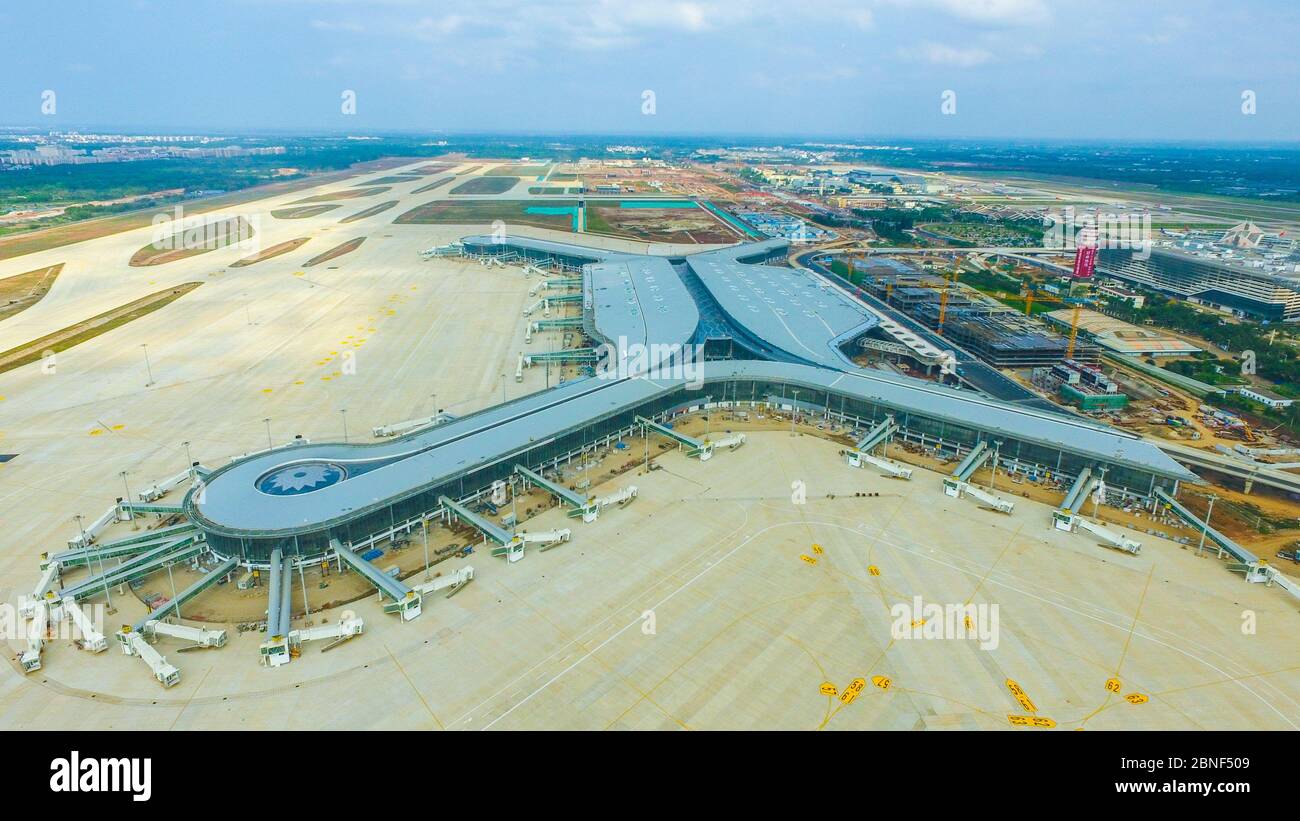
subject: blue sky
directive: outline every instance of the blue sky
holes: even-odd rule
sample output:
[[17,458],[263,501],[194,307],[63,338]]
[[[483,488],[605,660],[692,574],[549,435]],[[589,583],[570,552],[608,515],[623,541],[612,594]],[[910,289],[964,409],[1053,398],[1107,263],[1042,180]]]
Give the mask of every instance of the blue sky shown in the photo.
[[[1290,0],[1091,0],[1085,3],[1040,0],[785,0],[660,2],[453,0],[226,0],[79,2],[7,3],[0,11],[0,124],[201,130],[226,129],[475,131],[874,136],[1257,140],[1300,140],[1300,5]],[[344,116],[339,109],[343,90],[356,92],[356,115]],[[41,115],[41,92],[56,91],[57,114]],[[956,114],[941,114],[941,94],[955,91]],[[1242,93],[1255,94],[1256,114],[1242,114]],[[655,93],[655,114],[641,113],[645,90]]]

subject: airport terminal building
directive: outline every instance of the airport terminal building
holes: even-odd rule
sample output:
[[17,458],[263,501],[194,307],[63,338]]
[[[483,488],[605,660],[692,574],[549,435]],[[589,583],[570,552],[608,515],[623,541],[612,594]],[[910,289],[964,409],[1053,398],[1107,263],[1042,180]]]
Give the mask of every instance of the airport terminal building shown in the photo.
[[395,439],[373,444],[316,443],[253,454],[215,471],[185,497],[184,510],[217,555],[250,566],[267,566],[274,552],[302,559],[328,556],[332,541],[353,546],[402,530],[452,505],[481,496],[522,468],[539,473],[620,441],[639,443],[649,422],[664,422],[681,413],[717,407],[792,410],[865,431],[892,417],[901,439],[957,456],[982,446],[996,451],[1001,469],[1069,478],[1104,467],[1108,492],[1144,503],[1196,477],[1149,442],[1092,422],[997,401],[930,382],[856,367],[845,352],[880,321],[878,316],[851,296],[807,271],[764,263],[786,254],[787,242],[772,240],[674,258],[610,252],[528,238],[501,239],[466,237],[458,248],[465,256],[500,258],[582,273],[583,326],[593,338],[608,344],[653,345],[679,353],[653,360],[641,372],[611,369]]

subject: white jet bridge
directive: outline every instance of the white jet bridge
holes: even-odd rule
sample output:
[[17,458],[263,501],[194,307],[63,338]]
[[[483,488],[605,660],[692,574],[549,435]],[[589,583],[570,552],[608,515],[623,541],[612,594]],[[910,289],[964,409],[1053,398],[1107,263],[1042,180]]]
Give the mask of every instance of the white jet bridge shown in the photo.
[[562,504],[566,504],[570,509],[569,514],[572,518],[580,515],[585,523],[594,521],[599,511],[590,504],[591,500],[557,482],[548,479],[523,465],[516,465],[513,472],[522,477],[526,485],[530,484],[539,487],[555,496]]
[[292,557],[284,556],[280,548],[275,548],[269,557],[270,569],[269,577],[266,639],[259,647],[262,663],[267,666],[277,667],[290,661],[289,637],[291,625]]
[[986,441],[981,440],[976,445],[959,464],[952,476],[943,479],[944,494],[958,498],[969,495],[995,511],[1010,514],[1014,508],[1014,503],[1004,499],[970,482],[970,478],[993,454]]
[[862,467],[867,464],[882,471],[888,476],[905,480],[911,480],[913,470],[887,458],[872,455],[871,451],[890,439],[899,427],[892,415],[888,415],[855,444],[853,448],[842,451],[847,463],[853,467]]
[[402,621],[409,621],[419,616],[422,611],[422,598],[420,594],[386,573],[381,571],[350,548],[343,546],[339,540],[332,539],[331,544],[341,564],[345,563],[358,572],[378,590],[382,597],[386,597],[390,600],[384,603],[383,608],[385,613],[398,613]]
[[670,427],[638,415],[634,420],[644,428],[653,430],[679,443],[685,450],[686,456],[698,456],[701,461],[706,461],[711,458],[713,451],[713,446],[709,443],[684,434]]
[[482,532],[486,538],[500,546],[506,546],[514,540],[514,534],[508,531],[446,496],[438,496],[438,503],[446,509],[449,515],[466,523]]

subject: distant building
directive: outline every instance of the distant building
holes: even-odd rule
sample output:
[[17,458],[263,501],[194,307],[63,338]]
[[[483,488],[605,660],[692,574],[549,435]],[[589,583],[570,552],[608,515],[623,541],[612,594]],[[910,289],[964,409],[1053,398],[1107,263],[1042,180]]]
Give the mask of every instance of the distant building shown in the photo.
[[1300,280],[1213,259],[1159,248],[1151,249],[1149,255],[1140,255],[1129,249],[1103,249],[1099,253],[1097,270],[1102,274],[1224,310],[1238,315],[1272,321],[1300,321]]
[[1113,300],[1121,301],[1129,304],[1135,308],[1140,308],[1144,306],[1145,302],[1145,297],[1141,294],[1121,287],[1117,285],[1102,284],[1096,287],[1096,292]]
[[1293,404],[1294,400],[1279,395],[1266,389],[1254,387],[1240,387],[1235,390],[1239,395],[1274,409],[1289,407]]
[[[1154,358],[1176,356],[1187,356],[1202,350],[1196,346],[1171,335],[1150,328],[1140,327],[1089,309],[1081,309],[1078,313],[1077,329],[1080,336],[1116,353],[1129,356],[1142,356]],[[1074,309],[1067,308],[1049,312],[1043,316],[1065,334],[1074,324]]]

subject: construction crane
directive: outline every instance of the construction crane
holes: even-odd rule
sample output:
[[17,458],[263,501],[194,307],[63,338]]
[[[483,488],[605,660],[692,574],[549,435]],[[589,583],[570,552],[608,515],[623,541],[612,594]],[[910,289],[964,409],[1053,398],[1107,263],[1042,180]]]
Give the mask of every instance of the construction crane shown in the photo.
[[938,335],[942,336],[946,314],[946,309],[950,287],[955,284],[958,276],[958,272],[955,268],[950,274],[944,274],[945,283],[941,291],[937,329]]
[[1076,303],[1073,308],[1069,340],[1066,355],[1066,359],[1073,359],[1074,351],[1076,343],[1080,313],[1082,307],[1080,303]]
[[1036,291],[1027,286],[1020,295],[1025,299],[1025,315],[1030,317],[1033,303],[1036,299],[1039,301],[1054,302],[1064,305],[1073,305],[1066,356],[1067,360],[1073,358],[1077,337],[1080,315],[1084,303],[1082,299],[1069,297],[1061,298],[1038,295]]

